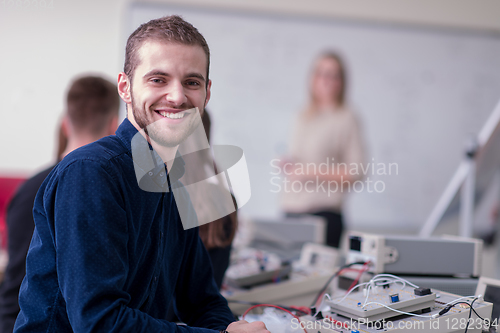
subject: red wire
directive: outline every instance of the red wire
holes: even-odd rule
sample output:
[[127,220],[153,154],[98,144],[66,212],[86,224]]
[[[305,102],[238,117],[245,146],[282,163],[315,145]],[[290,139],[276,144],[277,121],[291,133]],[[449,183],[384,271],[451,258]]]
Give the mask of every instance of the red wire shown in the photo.
[[370,263],[370,261],[367,261],[362,267],[357,276],[355,281],[351,284],[347,291],[348,292],[354,287],[357,285],[363,273],[368,270],[368,266]]
[[[338,272],[339,277],[341,273],[345,271],[359,271],[361,270],[350,268],[344,268]],[[318,305],[318,301],[323,297],[324,293],[320,294],[316,300],[315,306],[317,306]],[[326,293],[326,290],[325,291]]]
[[[271,307],[279,309],[288,313],[298,320],[299,323],[301,323],[301,321],[298,316],[295,315],[290,311],[282,307],[276,305],[268,304],[257,304],[259,305],[254,305],[249,308],[244,312],[242,316],[242,321],[248,313],[250,311],[255,308],[260,307]],[[304,326],[304,328],[303,329],[305,333],[308,333]]]
[[[348,290],[348,291],[358,283],[362,273],[368,270],[368,265],[372,262],[368,261],[366,262],[365,262],[360,270],[351,268],[350,267],[344,268],[337,273],[338,276],[340,276],[342,272],[347,271],[358,271],[359,273],[356,280],[351,285]],[[321,293],[316,300],[315,306],[318,306],[318,301],[323,297],[324,293]],[[326,293],[326,288],[325,291]]]
[[[319,295],[318,296],[316,300],[314,305],[317,306],[318,306],[318,302],[324,295],[327,290],[326,288],[324,291],[324,292]],[[339,276],[344,270],[347,270],[347,268],[345,268],[341,270],[338,273]]]
[[302,312],[310,315],[311,314],[310,312],[310,308],[303,306],[290,306],[288,307]]

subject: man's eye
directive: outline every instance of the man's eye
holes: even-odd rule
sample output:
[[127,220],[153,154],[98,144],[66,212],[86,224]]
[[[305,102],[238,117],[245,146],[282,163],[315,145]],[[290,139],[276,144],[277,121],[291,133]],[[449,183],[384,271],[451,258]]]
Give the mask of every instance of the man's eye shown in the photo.
[[200,84],[199,82],[195,81],[187,81],[186,84],[192,86],[199,86]]
[[157,78],[153,78],[152,80],[151,78],[151,82],[156,83],[161,83],[165,82],[161,79]]

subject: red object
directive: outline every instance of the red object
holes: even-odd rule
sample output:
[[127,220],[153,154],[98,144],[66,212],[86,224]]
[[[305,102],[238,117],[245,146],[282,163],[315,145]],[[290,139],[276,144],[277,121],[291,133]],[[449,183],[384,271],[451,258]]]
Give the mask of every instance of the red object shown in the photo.
[[20,184],[26,180],[26,178],[6,177],[0,177],[0,244],[2,249],[7,249],[7,235],[6,216],[7,208],[11,198],[17,189]]
[[350,328],[349,327],[349,326],[346,322],[342,322],[334,319],[330,316],[326,316],[325,318],[329,320],[331,322],[337,325],[344,327],[346,329]]
[[360,270],[358,275],[355,281],[353,281],[353,282],[349,288],[347,292],[348,292],[357,285],[363,273],[367,271],[369,267],[370,261],[367,261],[362,267],[362,269]]

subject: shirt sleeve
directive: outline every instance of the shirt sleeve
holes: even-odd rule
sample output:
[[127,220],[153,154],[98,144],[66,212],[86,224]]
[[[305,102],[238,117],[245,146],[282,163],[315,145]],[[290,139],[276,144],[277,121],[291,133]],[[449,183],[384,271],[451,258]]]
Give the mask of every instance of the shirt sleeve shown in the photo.
[[48,201],[53,209],[53,232],[56,251],[56,259],[58,282],[62,297],[65,303],[68,317],[74,332],[206,332],[215,332],[209,329],[180,326],[166,321],[154,318],[140,310],[129,307],[131,295],[126,292],[125,285],[130,264],[127,249],[129,234],[127,227],[127,206],[133,203],[124,202],[116,179],[114,179],[112,171],[97,162],[88,160],[78,160],[65,168],[61,173]]

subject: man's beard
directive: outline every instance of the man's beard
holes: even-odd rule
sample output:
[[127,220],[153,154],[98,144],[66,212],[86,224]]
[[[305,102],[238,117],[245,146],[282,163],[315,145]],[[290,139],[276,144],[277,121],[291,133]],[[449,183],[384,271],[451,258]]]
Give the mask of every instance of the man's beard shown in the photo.
[[[160,120],[155,122],[152,116],[153,110],[153,106],[151,106],[149,112],[140,106],[136,105],[135,101],[132,93],[132,112],[136,122],[140,128],[144,130],[146,134],[151,140],[160,145],[166,147],[176,147],[188,138],[201,123],[201,116],[200,112],[197,112],[198,108],[191,110],[191,113],[184,116],[188,118],[178,125],[166,125]],[[186,106],[187,107],[178,110],[188,110],[195,107]]]

